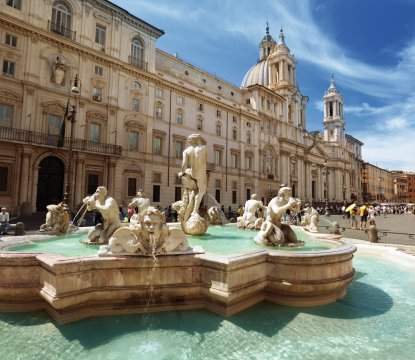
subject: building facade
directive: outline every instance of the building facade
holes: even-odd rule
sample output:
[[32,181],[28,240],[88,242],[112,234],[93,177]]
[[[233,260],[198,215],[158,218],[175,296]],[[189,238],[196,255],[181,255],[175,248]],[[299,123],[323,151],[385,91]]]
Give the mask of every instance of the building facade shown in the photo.
[[380,203],[393,202],[397,201],[396,196],[396,189],[395,191],[396,184],[395,180],[396,178],[392,172],[376,166],[372,164],[365,162],[362,167],[362,198],[363,202],[368,203]]
[[[332,79],[323,99],[324,113],[323,132],[306,130],[306,109],[308,97],[301,94],[296,79],[296,60],[287,46],[282,29],[277,42],[269,33],[269,27],[259,45],[260,59],[245,75],[240,87],[231,84],[157,48],[157,40],[164,32],[106,0],[7,0],[0,3],[0,58],[3,68],[0,81],[0,203],[16,214],[30,213],[44,210],[47,204],[61,202],[67,183],[70,208],[76,208],[87,194],[93,193],[98,185],[105,185],[120,205],[126,206],[139,189],[143,189],[154,205],[167,206],[181,197],[181,184],[177,176],[188,135],[197,132],[205,139],[208,150],[208,194],[204,204],[211,206],[214,200],[234,209],[255,193],[266,202],[276,194],[282,182],[291,186],[293,195],[313,204],[341,204],[359,200],[362,169],[361,142],[346,133],[342,97]],[[65,123],[65,140],[58,147]],[[76,75],[78,92],[72,93]],[[63,121],[72,115],[71,122]]]

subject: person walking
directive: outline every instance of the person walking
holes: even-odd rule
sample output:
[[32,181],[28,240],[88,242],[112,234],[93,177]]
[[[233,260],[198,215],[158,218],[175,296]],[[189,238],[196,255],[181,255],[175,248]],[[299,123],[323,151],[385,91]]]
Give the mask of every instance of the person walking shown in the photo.
[[356,217],[357,207],[353,208],[349,211],[350,215],[351,228],[353,229],[357,229],[357,222]]
[[7,234],[8,231],[10,226],[9,221],[10,221],[9,217],[9,213],[7,212],[5,207],[3,207],[2,209],[1,207],[0,218],[0,234],[3,235]]

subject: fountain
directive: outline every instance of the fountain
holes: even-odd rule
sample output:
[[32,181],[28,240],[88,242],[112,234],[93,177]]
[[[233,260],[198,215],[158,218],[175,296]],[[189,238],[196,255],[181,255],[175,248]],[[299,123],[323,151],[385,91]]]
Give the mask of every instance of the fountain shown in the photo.
[[[198,247],[191,248],[185,234],[210,237],[206,232],[208,223],[198,212],[200,203],[206,191],[206,149],[199,134],[191,134],[189,139],[191,146],[184,151],[181,177],[185,188],[182,200],[176,205],[179,209],[181,229],[174,225],[166,223],[162,213],[150,205],[141,191],[131,204],[139,204],[139,212],[126,227],[120,225],[117,202],[109,196],[105,187],[100,186],[94,195],[85,198],[83,202],[89,210],[98,209],[104,217],[104,224],[94,227],[87,236],[91,244],[100,245],[99,253],[94,256],[73,256],[67,257],[48,252],[36,253],[0,252],[0,310],[17,311],[46,310],[57,322],[65,323],[93,316],[192,309],[206,309],[218,314],[228,316],[239,312],[265,300],[272,303],[294,306],[312,306],[331,303],[345,296],[347,286],[355,276],[352,260],[356,247],[340,240],[340,236],[331,235],[325,242],[330,247],[321,250],[283,251],[284,246],[303,245],[289,225],[280,223],[282,215],[288,209],[298,210],[300,200],[290,197],[291,189],[286,187],[281,188],[277,196],[268,205],[266,218],[253,242],[251,237],[249,243],[253,246],[252,250],[226,256],[202,251]],[[231,230],[229,237],[237,236],[237,226],[226,225],[213,228]],[[0,250],[6,248],[8,244],[0,243]],[[226,242],[222,235],[219,242]],[[27,241],[28,237],[22,237],[21,241]]]

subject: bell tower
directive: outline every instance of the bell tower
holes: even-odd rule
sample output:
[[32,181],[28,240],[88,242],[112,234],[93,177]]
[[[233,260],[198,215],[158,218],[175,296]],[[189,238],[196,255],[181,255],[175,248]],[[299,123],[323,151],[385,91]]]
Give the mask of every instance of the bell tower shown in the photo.
[[272,37],[269,32],[269,26],[267,21],[266,33],[259,45],[260,52],[259,57],[260,61],[266,60],[271,53],[273,52],[276,45],[275,41]]
[[269,57],[269,86],[271,90],[290,90],[291,93],[296,87],[296,61],[293,55],[290,50],[287,46],[285,42],[285,36],[282,28],[281,28],[278,42],[273,52]]
[[323,127],[324,125],[324,140],[328,142],[336,142],[340,144],[345,144],[345,123],[343,111],[343,99],[341,95],[337,89],[335,85],[334,75],[333,74],[330,81],[330,85],[323,98],[324,112]]

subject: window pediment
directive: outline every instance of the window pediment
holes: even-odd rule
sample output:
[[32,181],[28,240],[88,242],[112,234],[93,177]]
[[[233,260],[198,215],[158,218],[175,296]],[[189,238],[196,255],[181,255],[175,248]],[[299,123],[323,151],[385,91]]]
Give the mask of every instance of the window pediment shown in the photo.
[[128,128],[133,129],[144,130],[145,128],[145,127],[144,123],[139,120],[134,119],[130,119],[125,122],[125,126]]

